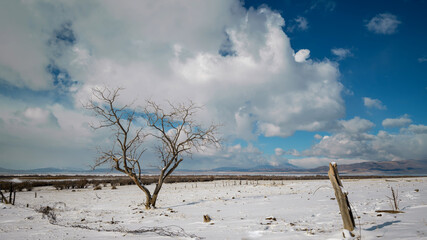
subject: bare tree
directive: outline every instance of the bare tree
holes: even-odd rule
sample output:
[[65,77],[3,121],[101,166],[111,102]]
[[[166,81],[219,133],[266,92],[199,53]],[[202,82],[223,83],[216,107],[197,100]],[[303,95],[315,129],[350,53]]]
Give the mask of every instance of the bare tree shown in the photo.
[[[118,106],[117,99],[122,88],[118,88],[113,90],[106,88],[100,89],[95,87],[92,91],[93,97],[85,107],[93,112],[100,120],[99,125],[92,125],[93,129],[109,128],[114,131],[114,138],[112,147],[108,151],[100,150],[100,155],[95,162],[94,168],[103,164],[110,163],[115,169],[128,175],[139,188],[144,192],[146,197],[145,206],[147,209],[155,207],[158,195],[166,178],[174,171],[183,160],[185,156],[190,156],[195,151],[199,151],[210,144],[219,145],[219,139],[215,137],[218,125],[211,124],[208,128],[204,128],[195,121],[194,115],[200,108],[192,103],[187,105],[183,104],[175,105],[169,103],[169,110],[166,111],[152,101],[147,101],[147,105],[139,115],[146,120],[147,126],[147,131],[141,127],[134,127],[136,111],[129,105]],[[157,184],[152,194],[147,187],[143,184],[144,176],[142,173],[142,161],[141,157],[145,150],[142,147],[144,139],[149,135],[160,141],[156,149],[158,151],[161,162],[160,171]]]
[[133,181],[146,195],[146,202],[150,202],[150,191],[146,188],[142,182],[143,177],[142,172],[142,163],[141,156],[145,150],[141,148],[145,137],[141,128],[134,128],[133,124],[135,117],[135,111],[131,109],[131,105],[125,105],[118,107],[117,99],[119,96],[119,92],[123,89],[119,88],[112,90],[105,88],[101,89],[97,88],[92,88],[92,98],[85,107],[93,112],[101,121],[96,125],[92,124],[92,128],[96,129],[105,128],[109,128],[113,130],[114,134],[113,144],[111,148],[107,151],[99,149],[100,155],[95,161],[94,168],[106,163],[110,163],[115,169],[128,175]]
[[151,206],[155,207],[156,201],[160,190],[165,180],[179,165],[183,161],[185,156],[190,157],[194,151],[199,151],[208,145],[214,145],[218,146],[220,141],[216,136],[218,125],[212,124],[207,128],[204,128],[194,120],[194,114],[201,108],[190,102],[188,105],[182,104],[175,105],[169,102],[169,110],[164,109],[152,101],[147,101],[147,105],[144,110],[147,125],[154,130],[150,135],[159,140],[159,144],[157,149],[161,163],[159,178],[150,201]]

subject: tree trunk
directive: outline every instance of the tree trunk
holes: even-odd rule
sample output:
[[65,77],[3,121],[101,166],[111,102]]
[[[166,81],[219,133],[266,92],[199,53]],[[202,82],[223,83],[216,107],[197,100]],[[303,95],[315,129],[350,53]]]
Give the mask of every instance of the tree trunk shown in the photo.
[[163,183],[163,181],[159,181],[158,185],[157,183],[156,186],[156,187],[152,195],[151,200],[151,205],[153,208],[157,208],[155,207],[157,199],[157,198]]
[[341,214],[341,216],[343,221],[344,229],[348,230],[351,233],[354,229],[355,225],[353,216],[347,196],[348,193],[342,191],[343,186],[338,174],[337,165],[336,163],[330,163],[329,166],[329,170],[328,175],[333,187],[335,193],[336,199],[338,203]]
[[151,203],[150,203],[153,208],[156,208],[156,205],[155,207],[158,195],[158,193],[156,194],[153,193],[151,200]]
[[146,199],[145,203],[145,207],[147,210],[151,208],[152,197],[150,191],[143,185],[142,184],[137,177],[133,176],[133,175],[128,173],[128,175],[141,190],[145,193]]
[[151,198],[150,194],[147,194],[146,192],[146,196],[145,207],[147,210],[151,208],[150,206],[151,204]]

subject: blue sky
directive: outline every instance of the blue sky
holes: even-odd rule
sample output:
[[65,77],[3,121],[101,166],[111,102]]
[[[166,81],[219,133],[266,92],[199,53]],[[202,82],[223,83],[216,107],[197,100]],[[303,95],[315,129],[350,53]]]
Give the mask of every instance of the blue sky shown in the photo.
[[[310,56],[314,59],[322,59],[327,58],[338,61],[341,75],[340,80],[351,94],[344,94],[346,113],[344,119],[348,119],[358,116],[369,119],[375,124],[371,132],[377,132],[383,129],[381,122],[386,118],[397,118],[407,113],[413,121],[421,124],[425,124],[427,113],[424,106],[427,102],[426,75],[426,50],[427,34],[425,30],[426,17],[423,10],[427,5],[427,1],[347,1],[343,2],[335,1],[271,1],[263,3],[259,1],[245,1],[245,7],[258,7],[264,4],[279,12],[289,24],[296,24],[294,20],[302,16],[307,22],[307,29],[298,29],[291,31],[285,25],[284,30],[291,39],[291,44],[294,49],[310,48]],[[399,22],[393,32],[385,34],[370,31],[366,26],[372,18],[382,13],[393,14]],[[307,148],[312,143],[306,138],[311,135],[306,133],[296,133],[297,138],[275,139],[300,150]],[[367,109],[363,103],[364,96],[380,100],[387,109]],[[348,56],[341,60],[330,50],[335,48],[342,48],[349,51]],[[388,129],[392,131],[397,129]]]
[[[88,123],[96,121],[81,105],[90,98],[90,88],[98,86],[122,87],[126,88],[120,100],[122,104],[136,100],[136,105],[141,105],[148,97],[161,104],[168,100],[175,102],[193,101],[206,107],[197,115],[200,122],[207,124],[212,121],[222,123],[221,135],[225,140],[222,149],[208,149],[183,162],[182,168],[207,169],[226,166],[251,167],[259,165],[313,167],[335,161],[341,164],[368,161],[385,161],[411,159],[427,161],[427,80],[427,66],[426,1],[330,1],[326,0],[294,1],[224,1],[195,2],[141,1],[43,1],[23,2],[13,1],[0,3],[0,135],[0,165],[7,168],[68,167],[88,167],[96,156],[96,146],[109,146],[108,132],[91,131]],[[155,154],[147,150],[145,164],[155,165]]]

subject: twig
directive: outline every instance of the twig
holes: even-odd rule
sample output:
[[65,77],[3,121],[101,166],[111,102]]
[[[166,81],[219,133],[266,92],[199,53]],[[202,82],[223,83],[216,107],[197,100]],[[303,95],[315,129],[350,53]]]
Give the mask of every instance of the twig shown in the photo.
[[134,230],[128,230],[122,227],[120,227],[112,229],[104,229],[86,226],[86,225],[77,224],[69,226],[65,225],[55,224],[53,225],[57,225],[65,227],[69,227],[78,228],[96,231],[111,232],[129,233],[134,234],[140,234],[147,233],[152,232],[150,233],[155,233],[161,236],[178,237],[188,237],[199,240],[200,239],[205,239],[194,234],[189,234],[185,232],[183,228],[180,227],[175,225],[171,225],[162,227],[144,227]]

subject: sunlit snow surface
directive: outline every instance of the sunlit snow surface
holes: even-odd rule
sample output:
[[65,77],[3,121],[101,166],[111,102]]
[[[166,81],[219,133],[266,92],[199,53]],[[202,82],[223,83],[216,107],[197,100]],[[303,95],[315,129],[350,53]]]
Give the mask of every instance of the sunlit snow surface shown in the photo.
[[[16,206],[0,204],[0,239],[183,239],[342,239],[342,222],[332,188],[328,180],[294,181],[243,181],[221,181],[198,183],[182,183],[166,184],[161,191],[158,202],[158,209],[146,210],[143,205],[144,195],[136,186],[119,186],[115,191],[108,186],[96,191],[91,188],[73,190],[56,190],[52,187],[36,188],[29,192],[16,192]],[[427,239],[427,178],[356,180],[342,180],[356,215],[357,232],[365,239]],[[399,192],[401,214],[378,213],[374,211],[391,209],[389,198],[391,194],[390,186]],[[57,222],[50,223],[48,217],[34,210],[47,206],[53,207]],[[203,217],[206,213],[214,220],[209,223],[203,222]],[[133,230],[147,230],[143,233],[125,233]]]

